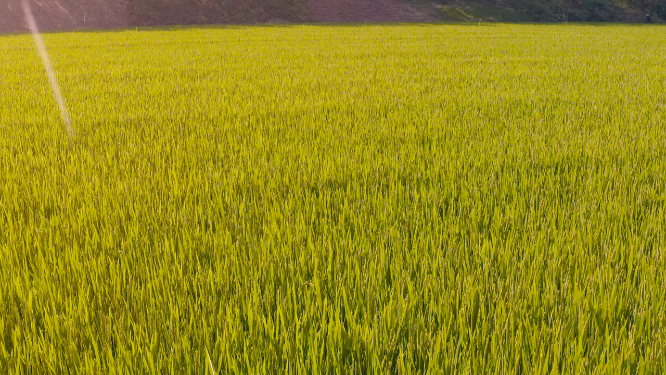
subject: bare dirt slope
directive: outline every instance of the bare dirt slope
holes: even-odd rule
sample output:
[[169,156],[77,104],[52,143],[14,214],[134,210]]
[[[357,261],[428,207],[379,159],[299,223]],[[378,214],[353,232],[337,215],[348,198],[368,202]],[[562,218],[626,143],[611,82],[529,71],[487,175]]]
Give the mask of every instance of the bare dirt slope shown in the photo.
[[417,22],[430,21],[438,19],[439,11],[434,2],[411,2],[402,0],[309,0],[307,5],[313,21],[318,22],[329,22],[333,23],[342,22]]
[[[38,24],[42,30],[67,30],[83,28],[97,28],[120,27],[139,25],[157,25],[203,23],[241,23],[264,22],[273,19],[300,22],[415,22],[437,20],[440,12],[432,1],[414,0],[301,0],[281,3],[277,0],[265,4],[263,11],[258,12],[254,3],[246,0],[205,1],[193,0],[31,0]],[[27,30],[21,5],[21,0],[0,0],[0,33],[23,31]]]
[[[129,26],[125,0],[32,0],[31,4],[37,22],[41,30],[67,30],[83,28],[104,28]],[[0,33],[20,31],[27,30],[22,7],[21,0],[0,0]]]

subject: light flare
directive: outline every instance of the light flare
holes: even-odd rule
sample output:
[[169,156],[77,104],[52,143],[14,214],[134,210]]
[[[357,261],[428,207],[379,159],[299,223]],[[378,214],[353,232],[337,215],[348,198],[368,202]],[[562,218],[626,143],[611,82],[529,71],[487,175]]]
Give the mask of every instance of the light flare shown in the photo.
[[74,136],[74,132],[71,118],[68,111],[63,97],[50,59],[33,14],[30,4],[28,0],[22,0],[23,8],[28,26],[32,34],[35,43],[48,77],[49,82],[54,96],[59,108],[64,126],[71,140]]

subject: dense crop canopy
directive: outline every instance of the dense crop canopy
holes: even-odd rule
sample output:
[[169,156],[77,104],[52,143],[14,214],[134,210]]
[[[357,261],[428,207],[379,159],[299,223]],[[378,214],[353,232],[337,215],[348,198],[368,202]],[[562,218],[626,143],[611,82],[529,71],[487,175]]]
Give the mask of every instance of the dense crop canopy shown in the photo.
[[200,28],[48,34],[44,36],[74,121],[76,136],[70,143],[29,35],[0,36],[0,373],[206,373],[297,373],[665,373],[666,365],[666,31],[660,27],[616,26],[402,26]]

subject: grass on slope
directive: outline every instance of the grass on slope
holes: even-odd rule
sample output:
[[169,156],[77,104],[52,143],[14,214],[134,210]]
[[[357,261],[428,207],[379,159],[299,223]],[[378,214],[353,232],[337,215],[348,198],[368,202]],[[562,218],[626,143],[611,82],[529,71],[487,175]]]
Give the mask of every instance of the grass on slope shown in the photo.
[[662,22],[666,17],[666,0],[641,1],[637,0],[511,0],[496,1],[475,0],[441,0],[442,6],[441,16],[444,21],[475,21],[479,20],[497,22],[637,22],[642,23],[646,22],[646,12],[651,13],[653,23]]
[[217,373],[627,373],[658,374],[666,372],[666,154],[665,33],[661,27],[521,26],[414,26],[213,28],[54,34],[45,36],[78,132],[72,146],[64,133],[39,60],[28,35],[0,37],[0,373],[144,373],[203,374],[211,363]]

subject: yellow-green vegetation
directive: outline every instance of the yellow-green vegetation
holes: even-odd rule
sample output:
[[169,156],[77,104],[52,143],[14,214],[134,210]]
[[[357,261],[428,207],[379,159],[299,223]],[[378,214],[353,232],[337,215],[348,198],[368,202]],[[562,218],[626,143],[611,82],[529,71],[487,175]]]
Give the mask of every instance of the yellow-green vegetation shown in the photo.
[[662,27],[618,26],[414,26],[199,28],[54,34],[44,35],[76,128],[76,138],[69,140],[29,35],[0,37],[0,373],[183,374],[226,373],[529,373],[662,374],[666,369],[666,35]]

